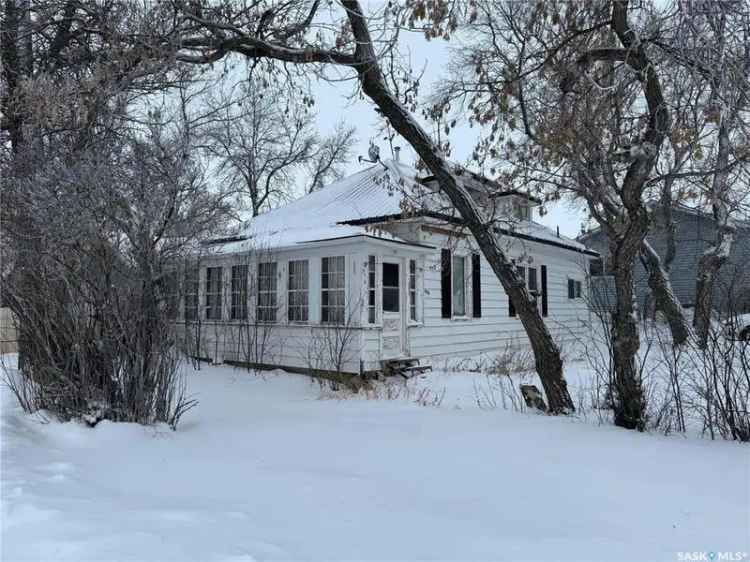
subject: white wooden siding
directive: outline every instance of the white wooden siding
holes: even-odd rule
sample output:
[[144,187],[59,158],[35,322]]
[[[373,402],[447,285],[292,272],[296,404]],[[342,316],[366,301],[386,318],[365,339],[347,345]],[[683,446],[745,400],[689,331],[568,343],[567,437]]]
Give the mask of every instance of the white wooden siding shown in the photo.
[[[440,249],[446,247],[466,257],[477,251],[470,237],[448,239],[446,235],[419,228],[419,224],[412,221],[391,228],[410,240],[437,247],[434,251],[421,254],[407,246],[385,247],[364,239],[282,251],[264,257],[263,261],[275,260],[278,264],[277,276],[278,322],[269,326],[270,336],[264,355],[253,362],[305,369],[309,368],[330,369],[331,365],[313,364],[309,354],[328,328],[320,326],[321,257],[345,255],[346,274],[347,318],[353,318],[354,334],[349,341],[344,368],[347,372],[379,369],[382,349],[381,327],[382,315],[380,270],[383,256],[401,257],[405,265],[410,257],[417,260],[417,300],[418,322],[409,322],[407,330],[408,355],[423,359],[423,364],[447,358],[459,358],[500,352],[508,346],[528,346],[528,340],[518,317],[509,316],[508,297],[483,256],[480,261],[481,274],[482,318],[473,318],[472,306],[471,260],[466,262],[466,317],[449,319],[442,318]],[[588,258],[581,253],[534,242],[506,239],[508,254],[525,266],[536,267],[541,291],[541,265],[547,265],[548,326],[556,339],[563,346],[585,334],[589,314],[584,299],[568,299],[568,278],[585,282]],[[224,318],[229,318],[231,279],[231,266],[249,260],[240,256],[214,256],[201,260],[199,306],[203,346],[196,354],[218,361],[247,361],[253,359],[243,347],[243,328],[239,323],[226,320],[222,322],[205,322],[205,267],[220,265],[224,268],[225,296],[223,300]],[[302,324],[288,323],[286,313],[288,260],[309,259],[309,322]],[[377,257],[376,324],[367,325],[367,262],[369,254]],[[250,285],[248,305],[251,321],[255,314],[255,264],[249,264]],[[184,336],[184,325],[180,323],[180,328]]]
[[[411,356],[429,360],[471,356],[502,351],[507,346],[527,346],[528,340],[519,318],[509,316],[507,295],[484,257],[480,257],[482,312],[482,318],[472,318],[471,282],[467,283],[467,318],[442,319],[440,253],[426,257],[423,269],[423,284],[422,299],[423,323],[409,328],[409,347]],[[588,259],[580,253],[533,242],[515,242],[506,248],[510,256],[516,258],[534,258],[532,263],[523,262],[523,266],[537,267],[537,274],[541,277],[541,265],[547,265],[548,316],[545,320],[555,339],[564,346],[576,339],[584,336],[589,315],[584,299],[568,299],[567,282],[569,277],[586,283],[584,272]],[[459,253],[476,251],[471,238],[449,240],[445,236],[429,233],[423,242],[440,247],[447,247]],[[471,270],[467,267],[467,275],[470,280]]]

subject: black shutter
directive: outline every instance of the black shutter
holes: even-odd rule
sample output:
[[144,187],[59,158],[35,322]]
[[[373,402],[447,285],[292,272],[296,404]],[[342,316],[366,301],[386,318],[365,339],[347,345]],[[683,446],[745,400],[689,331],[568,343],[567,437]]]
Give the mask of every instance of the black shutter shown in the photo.
[[480,262],[480,254],[472,254],[472,309],[473,317],[477,318],[481,318],[482,313],[481,308],[481,285]]
[[452,306],[451,295],[452,297],[451,286],[451,252],[447,249],[441,249],[441,298],[442,318],[451,318]]
[[541,265],[541,300],[542,314],[543,318],[548,316],[548,303],[547,280],[547,269],[546,265]]
[[573,279],[568,279],[568,298],[570,299],[574,299],[575,297],[575,283]]

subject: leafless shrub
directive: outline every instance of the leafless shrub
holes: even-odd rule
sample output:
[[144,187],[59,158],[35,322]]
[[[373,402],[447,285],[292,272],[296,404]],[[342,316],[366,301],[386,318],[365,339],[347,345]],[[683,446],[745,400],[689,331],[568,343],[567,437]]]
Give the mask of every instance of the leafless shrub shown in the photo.
[[527,410],[523,397],[518,387],[517,382],[512,377],[505,375],[486,375],[484,383],[473,382],[475,400],[479,409],[492,409],[501,408],[507,410],[522,412]]
[[361,304],[361,300],[353,303],[348,303],[343,313],[343,317],[338,322],[334,321],[311,327],[310,337],[306,346],[303,359],[312,375],[320,377],[320,384],[329,386],[333,390],[338,390],[343,384],[357,391],[362,385],[358,377],[352,377],[351,370],[347,372],[346,367],[353,364],[359,356],[359,350],[357,342]]
[[507,342],[500,352],[492,354],[482,354],[478,356],[446,361],[444,371],[465,371],[509,376],[534,372],[534,357],[532,352],[528,347],[518,344]]
[[440,407],[444,401],[447,391],[445,387],[439,390],[428,387],[420,387],[412,385],[410,381],[403,381],[390,379],[383,381],[374,382],[365,386],[356,392],[349,386],[337,383],[333,380],[320,378],[319,382],[321,390],[320,399],[351,399],[356,397],[361,399],[370,400],[407,401],[425,407]]
[[[177,341],[171,318],[174,296],[170,281],[179,258],[208,227],[220,224],[225,210],[219,197],[208,193],[201,165],[188,157],[191,141],[181,122],[158,111],[150,113],[143,130],[131,131],[120,109],[111,109],[116,92],[104,91],[101,99],[91,100],[99,91],[85,93],[72,89],[82,98],[52,99],[51,103],[82,106],[100,102],[102,111],[83,130],[56,130],[53,114],[28,127],[29,144],[20,147],[12,159],[3,162],[4,186],[2,213],[3,295],[19,322],[19,370],[25,380],[20,404],[29,411],[45,409],[62,419],[83,419],[93,426],[101,419],[144,423],[165,422],[175,427],[184,413],[196,404],[186,396],[178,364]],[[72,142],[77,134],[85,134],[85,143]]]

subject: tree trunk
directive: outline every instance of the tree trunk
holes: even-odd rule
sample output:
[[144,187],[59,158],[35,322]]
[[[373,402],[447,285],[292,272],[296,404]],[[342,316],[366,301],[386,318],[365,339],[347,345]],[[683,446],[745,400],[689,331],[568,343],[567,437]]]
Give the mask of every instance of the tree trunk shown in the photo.
[[640,254],[646,266],[648,274],[648,283],[655,301],[656,309],[661,311],[665,316],[669,325],[674,345],[682,345],[687,341],[692,331],[685,317],[683,309],[672,288],[668,273],[663,266],[659,256],[648,241],[644,240],[641,245]]
[[633,255],[638,246],[633,247],[637,242],[636,235],[612,242],[616,296],[616,306],[612,316],[613,348],[613,358],[615,375],[614,386],[614,403],[615,425],[629,429],[643,430],[645,425],[645,405],[640,378],[636,363],[636,356],[640,343],[634,302]]
[[501,249],[490,222],[485,221],[476,202],[463,186],[459,184],[439,150],[427,134],[393,95],[386,85],[376,58],[368,28],[359,4],[356,0],[344,0],[343,4],[347,12],[357,44],[355,56],[358,62],[356,68],[363,91],[372,100],[398,133],[408,141],[436,178],[440,187],[460,214],[513,304],[528,336],[535,356],[535,365],[548,399],[550,412],[558,414],[575,411],[563,374],[563,362],[558,348],[539,313],[523,282],[516,273],[515,266]]
[[695,307],[693,323],[698,339],[698,344],[701,348],[705,348],[710,327],[715,282],[718,271],[728,258],[730,253],[735,232],[735,228],[729,215],[729,210],[726,200],[726,195],[729,172],[728,168],[729,156],[729,124],[727,120],[731,118],[722,110],[718,136],[718,150],[716,166],[711,189],[711,201],[714,219],[716,223],[716,236],[714,245],[707,249],[699,259],[696,275],[696,286]]

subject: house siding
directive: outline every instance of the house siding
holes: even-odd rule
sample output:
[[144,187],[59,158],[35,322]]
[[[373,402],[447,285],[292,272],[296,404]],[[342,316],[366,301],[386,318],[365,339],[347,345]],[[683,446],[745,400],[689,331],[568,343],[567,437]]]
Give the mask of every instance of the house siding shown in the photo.
[[[200,323],[177,322],[179,336],[191,354],[218,362],[229,361],[303,369],[330,370],[334,367],[316,352],[330,328],[320,325],[320,271],[322,257],[344,255],[346,259],[346,290],[350,334],[344,354],[343,371],[352,372],[379,370],[384,356],[382,322],[382,290],[380,274],[376,276],[376,323],[370,326],[367,321],[367,288],[368,255],[375,255],[378,271],[384,258],[399,258],[404,275],[408,270],[408,260],[415,259],[417,268],[417,321],[408,320],[406,332],[406,353],[426,364],[449,358],[462,358],[501,352],[507,348],[528,346],[528,340],[519,318],[509,314],[509,299],[485,258],[480,256],[481,317],[474,317],[472,308],[471,255],[479,252],[471,236],[451,236],[444,225],[426,224],[423,219],[384,224],[381,228],[418,244],[433,246],[432,250],[415,250],[403,245],[385,248],[366,241],[322,247],[316,246],[264,255],[260,261],[277,261],[277,323],[256,325],[253,321],[256,296],[252,282],[249,288],[249,321],[245,324],[229,320],[231,265],[248,263],[250,280],[257,274],[256,264],[246,255],[211,256],[202,260],[200,271]],[[547,268],[547,298],[549,314],[545,320],[556,341],[563,346],[585,336],[589,317],[584,298],[568,299],[568,279],[585,282],[589,257],[579,252],[504,236],[505,251],[519,263],[536,268],[540,279],[542,264]],[[440,251],[445,248],[466,257],[466,316],[459,318],[443,318],[441,312],[441,276]],[[293,324],[286,321],[286,285],[288,260],[309,259],[309,323]],[[205,321],[206,267],[223,267],[223,321]],[[408,297],[405,292],[401,310],[403,314],[409,314]],[[261,341],[266,343],[254,347],[250,341]]]
[[[671,266],[670,279],[674,292],[684,307],[693,307],[695,303],[697,265],[701,255],[714,243],[716,232],[715,222],[710,216],[682,211],[677,208],[674,212],[676,251],[675,258]],[[736,298],[739,290],[750,288],[750,227],[740,226],[737,231],[728,261],[721,268],[715,290],[715,307],[725,309],[730,299]],[[639,259],[635,261],[635,277],[637,301],[641,311],[645,308],[649,293],[647,273]],[[667,243],[665,229],[656,221],[650,229],[647,239],[658,254],[663,258],[666,254]],[[581,237],[581,241],[604,256],[608,255],[608,240],[605,234],[600,230]]]
[[[440,255],[437,251],[425,259],[422,268],[423,281],[422,304],[423,315],[421,324],[409,328],[409,351],[412,356],[434,361],[452,358],[460,358],[501,352],[508,347],[528,347],[528,339],[519,318],[510,316],[508,297],[484,256],[480,257],[482,316],[474,319],[469,308],[466,318],[443,318],[441,312],[441,280]],[[568,299],[567,284],[569,277],[585,283],[589,258],[579,253],[542,244],[515,240],[507,245],[506,250],[511,257],[536,269],[539,276],[542,264],[547,266],[548,317],[544,320],[559,345],[565,346],[584,336],[587,330],[589,313],[583,298]],[[478,251],[471,237],[450,240],[447,236],[428,234],[422,238],[422,242],[442,248],[447,247],[466,256]],[[471,283],[467,283],[467,307],[471,302]],[[533,263],[525,263],[530,256]]]

